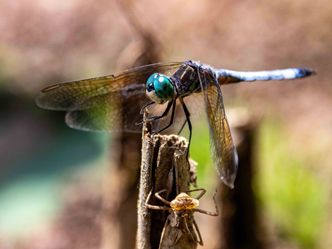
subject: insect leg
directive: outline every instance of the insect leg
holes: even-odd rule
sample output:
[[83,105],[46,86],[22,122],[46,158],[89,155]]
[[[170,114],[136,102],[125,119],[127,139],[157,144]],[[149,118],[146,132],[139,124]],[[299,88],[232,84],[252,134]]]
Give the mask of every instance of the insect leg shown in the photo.
[[[168,113],[173,104],[174,100],[170,100],[172,101],[169,101],[166,108],[163,113],[159,116],[154,116],[147,118],[147,119],[140,122],[137,122],[136,125],[140,125],[145,121],[153,121],[166,117]],[[141,114],[143,109],[144,110],[147,107],[155,103],[156,102],[150,102],[148,103],[144,106],[141,108]]]
[[160,193],[167,191],[164,189],[160,191],[159,190],[156,194],[155,192],[155,197],[157,198],[161,201],[167,205],[171,205],[169,204],[171,203],[164,198],[160,196]]
[[150,191],[148,196],[145,202],[145,206],[149,209],[158,210],[164,210],[166,211],[171,209],[168,207],[162,206],[152,205],[148,203],[151,197],[151,191]]
[[143,114],[144,113],[144,109],[153,104],[155,104],[155,102],[153,101],[151,101],[145,104],[145,105],[141,107],[140,114]]
[[159,129],[157,133],[159,133],[165,130],[171,126],[173,124],[175,111],[176,104],[176,100],[172,100],[172,108],[170,122],[164,127],[160,129]]
[[166,108],[162,114],[158,116],[153,116],[148,118],[148,121],[152,121],[160,119],[166,116],[167,116],[168,113],[170,109],[173,105],[174,103],[174,99],[173,99],[169,101]]
[[188,124],[189,132],[188,146],[187,155],[187,160],[189,157],[189,151],[191,142],[192,132],[192,125],[190,119],[190,113],[185,103],[184,104],[183,98],[179,98],[181,104],[184,112],[185,114],[186,120]]
[[187,191],[187,193],[199,191],[201,191],[197,197],[196,198],[196,199],[200,199],[206,192],[206,190],[202,188],[197,188],[199,189],[195,189]]
[[[191,235],[190,236],[194,242],[198,243],[203,246],[202,241],[200,234],[198,230],[197,224],[195,222],[194,218],[190,219],[190,227],[193,228],[192,223],[194,224],[194,229],[191,230],[189,227],[187,218],[189,217],[185,216],[184,219],[185,228],[187,233]],[[199,238],[199,240],[196,235],[196,234],[197,232]],[[196,230],[196,233],[195,232]]]
[[182,125],[180,129],[179,130],[178,135],[181,133],[184,127],[187,122],[187,120],[186,118]]
[[167,238],[167,236],[169,232],[166,232],[170,230],[168,229],[173,229],[170,226],[170,218],[171,220],[170,214],[167,218],[165,223],[160,237],[160,241],[158,249],[159,248],[164,248],[162,247],[164,243],[168,243],[165,241],[170,238]]
[[198,236],[198,241],[196,238],[196,242],[200,244],[202,247],[203,245],[203,239],[202,239],[200,231],[197,224],[195,220],[193,218],[193,221],[194,227]]
[[195,208],[194,211],[197,212],[198,212],[212,216],[217,216],[219,215],[219,211],[215,197],[217,192],[217,190],[213,196],[213,198],[215,206],[215,210],[214,212],[202,210],[202,209]]

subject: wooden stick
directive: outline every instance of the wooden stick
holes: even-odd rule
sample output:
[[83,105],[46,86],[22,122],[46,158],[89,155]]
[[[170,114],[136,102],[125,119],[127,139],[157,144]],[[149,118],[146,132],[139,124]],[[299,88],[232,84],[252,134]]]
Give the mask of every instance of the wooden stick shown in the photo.
[[[150,231],[149,214],[147,209],[145,206],[145,201],[149,193],[152,188],[152,171],[153,155],[154,151],[152,139],[151,134],[151,124],[148,122],[144,122],[142,130],[142,149],[141,166],[139,187],[138,202],[137,213],[138,215],[137,220],[138,224],[137,228],[136,249],[151,249],[150,242]],[[144,120],[146,120],[146,114],[148,113],[144,112]]]
[[161,234],[168,215],[170,213],[160,211],[154,212],[147,209],[145,202],[148,195],[152,190],[151,204],[158,205],[162,205],[159,200],[154,197],[154,193],[164,189],[166,190],[163,196],[170,200],[174,199],[178,193],[188,191],[191,180],[192,173],[186,157],[186,152],[188,144],[185,138],[175,135],[160,135],[151,133],[151,124],[148,122],[144,122],[142,136],[142,152],[141,169],[139,189],[138,206],[138,225],[136,245],[136,249],[157,249],[159,246]]

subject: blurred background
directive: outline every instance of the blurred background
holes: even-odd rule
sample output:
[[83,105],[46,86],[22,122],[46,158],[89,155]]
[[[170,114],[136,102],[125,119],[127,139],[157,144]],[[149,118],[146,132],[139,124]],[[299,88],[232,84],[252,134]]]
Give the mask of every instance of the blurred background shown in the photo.
[[[105,190],[105,179],[118,155],[117,144],[113,142],[114,134],[81,132],[67,128],[63,120],[65,113],[45,111],[37,108],[33,99],[41,88],[52,83],[111,74],[131,66],[142,56],[154,51],[147,61],[181,61],[189,59],[198,60],[216,67],[238,70],[260,70],[293,67],[308,67],[316,70],[318,75],[302,80],[283,82],[260,82],[227,86],[223,87],[226,110],[232,124],[236,123],[233,113],[240,109],[255,125],[252,155],[254,161],[251,187],[262,233],[257,235],[264,248],[332,248],[332,200],[331,196],[332,96],[331,46],[332,4],[326,0],[235,1],[225,0],[190,1],[174,0],[160,2],[148,0],[131,1],[79,0],[62,1],[40,0],[13,0],[0,2],[0,242],[0,249],[23,248],[100,248],[105,242],[102,209],[105,203],[102,197]],[[195,120],[194,134],[191,155],[198,163],[198,185],[213,191],[219,180],[210,159],[208,130],[204,119]],[[215,219],[210,217],[199,223],[206,248],[220,248],[209,231]],[[114,179],[112,191],[117,191]]]

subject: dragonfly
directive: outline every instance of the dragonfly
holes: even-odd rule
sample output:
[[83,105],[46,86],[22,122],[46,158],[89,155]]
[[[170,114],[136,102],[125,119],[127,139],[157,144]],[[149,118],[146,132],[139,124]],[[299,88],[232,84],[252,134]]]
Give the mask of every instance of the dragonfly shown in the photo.
[[[212,216],[218,216],[219,212],[214,195],[213,198],[215,205],[215,210],[214,212],[203,210],[199,208],[199,199],[206,193],[206,189],[194,189],[189,191],[180,193],[170,202],[161,196],[161,193],[167,190],[162,190],[156,193],[155,192],[155,197],[165,204],[164,206],[152,205],[149,202],[151,195],[151,191],[146,200],[145,204],[147,208],[152,210],[169,211],[169,214],[167,218],[160,238],[159,249],[168,248],[183,248],[182,245],[198,244],[203,245],[203,240],[196,222],[194,218],[194,213],[197,212]],[[194,198],[189,195],[190,192],[199,192],[198,196]],[[197,248],[194,246],[188,246],[188,248]]]
[[[90,131],[104,130],[109,131],[117,131],[140,132],[142,127],[143,109],[156,105],[162,105],[167,106],[156,115],[148,116],[147,121],[156,122],[168,119],[154,132],[161,132],[173,125],[176,103],[180,104],[185,115],[185,120],[180,130],[187,124],[189,129],[189,146],[192,134],[191,114],[184,100],[188,96],[198,94],[203,97],[205,109],[209,127],[212,153],[217,171],[222,181],[228,186],[233,188],[238,166],[238,158],[227,119],[224,106],[221,85],[242,82],[278,80],[288,80],[302,78],[312,75],[315,71],[305,68],[293,68],[265,71],[250,71],[244,72],[225,69],[217,69],[197,61],[189,60],[184,62],[158,63],[133,68],[118,74],[51,85],[41,90],[36,99],[37,106],[45,109],[67,111],[65,121],[69,127]],[[140,107],[142,111],[138,111],[133,106]]]

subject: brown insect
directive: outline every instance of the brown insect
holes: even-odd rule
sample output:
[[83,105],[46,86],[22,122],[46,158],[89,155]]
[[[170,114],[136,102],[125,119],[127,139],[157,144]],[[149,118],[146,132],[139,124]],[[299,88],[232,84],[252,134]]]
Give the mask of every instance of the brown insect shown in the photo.
[[[194,213],[197,212],[212,216],[218,216],[219,214],[215,199],[215,195],[213,198],[215,203],[216,211],[214,212],[206,211],[198,208],[199,204],[199,199],[206,193],[206,189],[194,189],[185,193],[183,192],[179,194],[171,201],[169,201],[159,195],[167,190],[162,190],[156,193],[155,192],[155,197],[165,204],[167,206],[160,206],[148,204],[151,196],[151,191],[148,196],[145,204],[149,209],[158,210],[169,211],[169,215],[165,223],[161,236],[159,247],[159,249],[172,248],[184,248],[183,245],[189,246],[187,248],[196,248],[197,244],[203,245],[202,237],[197,224],[194,218]],[[199,195],[195,198],[191,197],[188,193],[196,192],[200,191]]]

